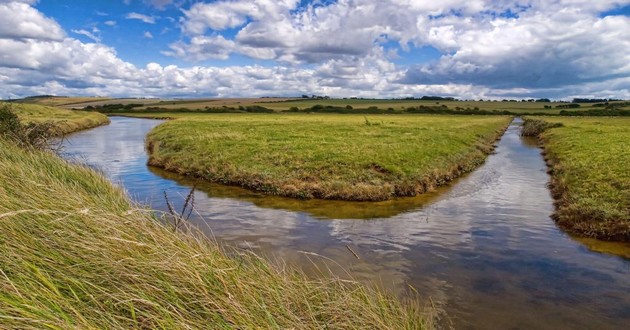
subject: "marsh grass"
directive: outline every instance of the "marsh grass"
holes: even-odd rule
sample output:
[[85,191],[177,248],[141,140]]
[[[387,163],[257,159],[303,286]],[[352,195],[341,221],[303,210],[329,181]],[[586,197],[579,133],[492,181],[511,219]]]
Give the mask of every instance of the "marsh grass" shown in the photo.
[[0,138],[0,287],[0,329],[195,329],[208,328],[267,329],[271,328],[290,329],[417,329],[429,326],[416,302],[409,300],[406,304],[363,285],[333,278],[311,279],[280,264],[272,264],[247,251],[223,248],[192,230],[174,231],[152,213],[130,203],[123,191],[92,170],[67,163],[51,153],[25,150]]
[[489,117],[410,115],[310,115],[306,114],[264,115],[214,115],[185,116],[158,126],[146,138],[150,164],[183,174],[196,176],[216,182],[241,186],[269,194],[300,198],[310,198],[373,201],[384,200],[399,196],[412,196],[429,191],[479,166],[493,148],[493,144],[510,122],[511,117]]
[[[547,126],[551,128],[541,131],[539,135],[552,178],[550,185],[556,202],[557,209],[553,217],[561,227],[577,235],[607,240],[630,241],[630,155],[627,144],[630,139],[630,118],[529,118],[525,125],[532,122],[536,126]],[[535,123],[542,121],[546,124]]]

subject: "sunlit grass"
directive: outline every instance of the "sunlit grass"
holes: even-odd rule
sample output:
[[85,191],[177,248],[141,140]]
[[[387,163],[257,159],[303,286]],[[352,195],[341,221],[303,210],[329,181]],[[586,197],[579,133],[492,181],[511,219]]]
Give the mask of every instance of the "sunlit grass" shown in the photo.
[[547,158],[550,163],[553,179],[553,191],[558,203],[556,218],[561,226],[581,235],[606,239],[630,241],[630,152],[628,146],[630,139],[630,119],[622,118],[564,118],[544,118],[545,122],[562,123],[562,127],[551,128],[545,131],[541,135]]
[[286,267],[273,265],[249,252],[222,248],[202,237],[189,232],[175,231],[155,219],[152,214],[131,204],[121,189],[114,186],[103,177],[90,169],[70,164],[49,153],[24,151],[0,139],[0,296],[0,328],[15,329],[190,329],[219,328],[258,329],[417,329],[429,326],[416,302],[406,304],[359,284],[330,278],[314,280]]
[[217,182],[238,185],[267,193],[293,197],[354,200],[383,200],[397,196],[411,196],[428,191],[476,167],[483,162],[492,145],[510,121],[511,117],[468,116],[372,115],[368,116],[352,115],[233,115],[220,114],[216,115],[187,115],[159,126],[147,135],[147,144],[150,155],[150,163],[179,173],[195,175]]

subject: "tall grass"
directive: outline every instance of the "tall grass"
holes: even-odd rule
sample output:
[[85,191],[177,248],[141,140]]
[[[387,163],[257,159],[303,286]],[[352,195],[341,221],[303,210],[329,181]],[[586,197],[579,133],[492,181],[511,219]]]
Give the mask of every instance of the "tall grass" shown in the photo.
[[0,328],[21,329],[181,329],[222,328],[257,329],[261,328],[304,329],[343,328],[352,329],[417,329],[431,326],[415,302],[404,303],[365,286],[332,278],[312,280],[298,272],[282,266],[275,266],[248,252],[223,248],[193,232],[172,231],[148,212],[133,205],[121,190],[90,169],[70,164],[49,153],[36,151],[28,152],[0,138],[0,305]]

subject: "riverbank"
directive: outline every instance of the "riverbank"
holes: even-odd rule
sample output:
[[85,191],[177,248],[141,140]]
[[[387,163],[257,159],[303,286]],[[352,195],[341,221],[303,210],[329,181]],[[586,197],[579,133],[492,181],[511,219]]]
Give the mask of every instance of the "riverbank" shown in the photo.
[[32,123],[51,122],[55,123],[58,133],[63,135],[82,130],[88,129],[107,124],[110,122],[109,118],[103,114],[95,112],[63,109],[54,107],[31,104],[16,104],[0,102],[0,107],[10,107],[14,113],[18,115],[21,121],[28,123]]
[[449,116],[414,115],[401,116],[391,115],[320,115],[298,114],[273,115],[255,114],[209,114],[205,115],[187,115],[160,125],[149,133],[146,143],[149,154],[149,164],[182,174],[199,177],[209,181],[238,186],[269,194],[298,198],[334,199],[360,201],[380,201],[399,196],[414,196],[434,189],[479,166],[493,149],[493,145],[511,121],[511,117]]
[[50,153],[26,151],[0,139],[0,231],[0,250],[0,317],[3,325],[12,328],[194,328],[216,327],[267,328],[389,328],[419,329],[428,325],[416,303],[402,304],[397,298],[389,297],[364,286],[331,278],[312,280],[289,268],[273,265],[246,251],[223,248],[198,235],[176,231],[156,220],[151,213],[132,204],[121,189],[114,186],[99,174],[88,168],[69,164]]
[[574,234],[606,240],[630,241],[630,166],[630,155],[627,151],[627,143],[630,139],[630,120],[623,118],[543,118],[532,117],[525,120],[524,130],[529,131],[529,135],[538,136],[544,152],[551,176],[550,186],[556,202],[556,211],[553,217],[560,227]]

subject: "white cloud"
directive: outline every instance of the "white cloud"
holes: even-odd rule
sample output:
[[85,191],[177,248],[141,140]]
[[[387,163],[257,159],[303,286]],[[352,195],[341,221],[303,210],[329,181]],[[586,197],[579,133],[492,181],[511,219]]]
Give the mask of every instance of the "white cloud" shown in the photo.
[[280,19],[290,10],[296,9],[300,0],[279,0],[275,1],[267,0],[258,0],[246,1],[242,0],[232,1],[223,0],[210,3],[196,3],[188,10],[184,11],[185,18],[182,23],[182,28],[186,33],[193,34],[202,34],[209,28],[215,30],[220,30],[237,27],[243,25],[249,17],[255,20],[268,19]]
[[180,42],[172,44],[168,47],[172,50],[163,52],[165,55],[183,58],[190,61],[201,61],[209,59],[228,59],[231,52],[233,52],[235,47],[235,42],[227,39],[220,35],[217,35],[208,37],[202,36],[193,37],[188,44]]
[[91,39],[96,42],[100,43],[101,41],[102,40],[91,32],[83,29],[75,30],[74,29],[70,31],[74,32],[72,33],[83,35]]
[[130,19],[134,19],[143,21],[144,23],[151,24],[155,24],[155,17],[150,16],[138,13],[133,12],[126,14],[125,18]]
[[0,2],[0,38],[29,39],[27,38],[46,40],[59,40],[63,38],[65,34],[60,26],[54,21],[46,17],[34,8],[30,6],[28,1],[23,2],[9,1]]
[[112,20],[107,20],[109,21],[105,21],[104,24],[108,26],[116,26],[117,24],[117,22]]
[[152,39],[154,38],[151,32],[147,31],[145,31],[143,35],[144,38],[148,39]]

